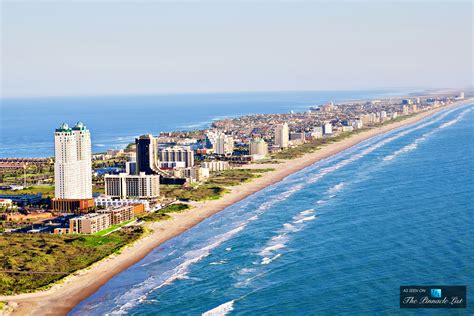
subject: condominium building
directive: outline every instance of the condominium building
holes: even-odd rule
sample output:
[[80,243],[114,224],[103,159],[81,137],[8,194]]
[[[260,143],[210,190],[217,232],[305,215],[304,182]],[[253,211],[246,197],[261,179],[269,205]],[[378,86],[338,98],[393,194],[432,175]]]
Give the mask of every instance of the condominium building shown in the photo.
[[94,199],[94,201],[95,205],[99,207],[100,206],[108,208],[109,207],[118,207],[130,205],[143,205],[143,210],[145,211],[149,211],[151,210],[149,201],[144,199],[113,199],[109,197],[99,197]]
[[196,167],[182,168],[181,168],[173,170],[173,173],[174,177],[179,178],[185,178],[189,181],[191,182],[198,181],[202,181],[208,178],[209,178],[209,169],[207,168],[200,167],[194,166]]
[[403,115],[407,115],[409,113],[409,109],[407,105],[402,105],[402,113]]
[[73,218],[69,220],[69,233],[84,234],[92,234],[98,232],[107,228],[111,226],[111,221],[110,214],[89,213],[78,217]]
[[228,161],[206,161],[208,162],[203,162],[202,167],[205,168],[209,169],[209,171],[222,171],[230,169],[230,165]]
[[283,123],[285,124],[280,124],[276,126],[275,131],[275,136],[274,143],[277,147],[284,148],[288,148],[289,140],[289,129],[287,123]]
[[315,126],[310,134],[313,139],[317,139],[322,137],[323,135],[323,130],[321,126],[316,126],[316,128]]
[[82,122],[78,122],[72,129],[65,123],[55,130],[55,162],[54,166],[55,176],[55,199],[92,199],[92,174],[91,151],[91,145],[90,132]]
[[231,155],[234,151],[234,139],[231,135],[227,135],[219,131],[210,131],[206,133],[206,148],[212,148],[215,154],[222,155]]
[[142,135],[135,139],[136,151],[136,174],[143,172],[148,175],[151,175],[159,172],[158,159],[157,146],[157,142],[156,138],[149,134],[147,135]]
[[254,158],[259,159],[264,158],[267,154],[268,156],[268,145],[263,139],[259,138],[258,139],[254,139],[250,142],[249,147],[249,151],[250,155],[254,156]]
[[325,123],[323,126],[323,131],[324,135],[330,134],[329,135],[333,133],[332,128],[332,127],[331,123]]
[[194,166],[194,151],[188,148],[175,146],[171,147],[167,147],[159,150],[159,157],[160,163],[177,162],[184,162],[184,167],[190,167]]
[[151,199],[157,198],[159,195],[159,175],[148,175],[144,172],[141,172],[137,175],[129,175],[125,173],[122,173],[118,175],[107,175],[104,177],[105,183],[105,194],[110,197],[123,199],[128,198]]
[[100,214],[104,214],[109,216],[110,218],[110,224],[113,225],[119,224],[125,221],[132,220],[134,217],[134,210],[133,212],[134,207],[132,206],[120,206],[122,207],[103,209],[105,210],[98,210],[97,213]]

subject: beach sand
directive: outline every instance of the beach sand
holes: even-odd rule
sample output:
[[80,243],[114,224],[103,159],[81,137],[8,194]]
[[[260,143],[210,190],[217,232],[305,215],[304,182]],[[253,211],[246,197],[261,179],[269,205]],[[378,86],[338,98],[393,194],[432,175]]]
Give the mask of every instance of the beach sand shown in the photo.
[[230,193],[224,195],[221,199],[194,203],[194,208],[186,212],[172,214],[172,220],[149,224],[153,232],[124,249],[119,255],[112,256],[94,264],[88,268],[77,272],[47,290],[38,292],[11,296],[0,296],[0,301],[9,302],[2,312],[6,314],[21,315],[65,315],[69,312],[79,303],[94,293],[111,278],[139,261],[154,249],[164,242],[180,234],[207,218],[229,206],[268,186],[278,182],[289,175],[311,165],[316,162],[336,154],[357,144],[362,141],[405,125],[414,123],[441,110],[468,102],[464,101],[420,113],[415,116],[401,121],[365,131],[338,142],[327,145],[313,153],[307,154],[302,157],[274,165],[262,164],[250,165],[254,168],[275,168],[275,170],[264,174],[259,178],[232,188]]

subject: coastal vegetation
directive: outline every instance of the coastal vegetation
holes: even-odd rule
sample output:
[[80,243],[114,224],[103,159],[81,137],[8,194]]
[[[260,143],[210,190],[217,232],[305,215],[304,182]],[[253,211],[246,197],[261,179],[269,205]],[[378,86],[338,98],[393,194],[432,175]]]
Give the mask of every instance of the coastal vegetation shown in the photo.
[[175,185],[163,185],[159,188],[162,195],[168,198],[173,198],[184,201],[194,201],[213,200],[218,199],[224,195],[224,194],[229,192],[228,187],[236,186],[242,183],[248,182],[253,179],[261,177],[262,173],[274,170],[270,168],[260,169],[232,169],[213,173],[207,182],[202,184],[197,184],[186,187]]
[[176,204],[171,204],[161,209],[154,212],[148,213],[140,217],[139,218],[144,221],[148,222],[152,222],[171,219],[171,216],[167,214],[170,213],[174,213],[181,212],[190,208],[191,207],[187,204],[181,203],[174,203]]
[[218,186],[235,186],[245,182],[249,182],[253,179],[261,177],[261,173],[269,172],[275,170],[270,168],[260,169],[232,169],[218,172],[214,173],[207,183],[212,184]]
[[122,247],[139,238],[145,230],[141,227],[132,226],[116,231],[105,236],[91,235],[61,235],[39,234],[8,234],[0,235],[0,295],[7,295],[34,291],[43,288],[51,283],[55,282],[76,271],[85,268],[109,255],[119,251]]
[[218,199],[229,190],[219,186],[208,184],[200,184],[193,186],[188,187],[184,187],[177,185],[164,185],[160,186],[160,191],[163,196],[183,201],[194,201],[213,200]]

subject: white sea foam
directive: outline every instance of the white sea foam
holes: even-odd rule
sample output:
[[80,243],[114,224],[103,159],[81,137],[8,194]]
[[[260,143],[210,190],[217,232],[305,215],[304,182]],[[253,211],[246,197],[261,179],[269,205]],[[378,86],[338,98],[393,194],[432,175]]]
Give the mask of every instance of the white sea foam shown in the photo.
[[313,183],[319,181],[323,177],[328,174],[333,172],[351,163],[362,158],[371,153],[377,149],[393,141],[410,133],[440,121],[441,120],[456,109],[452,109],[443,113],[436,117],[432,118],[428,121],[423,121],[412,127],[406,129],[399,132],[394,135],[376,142],[363,150],[356,154],[352,155],[348,158],[340,161],[334,165],[320,169],[318,173],[308,180],[308,183]]
[[285,247],[285,244],[281,243],[279,243],[267,247],[263,249],[260,253],[261,256],[265,256],[269,255],[272,251],[275,251],[281,249]]
[[235,300],[231,300],[231,301],[224,303],[210,310],[203,313],[202,316],[221,316],[226,315],[233,310],[233,307]]
[[221,261],[211,262],[210,265],[221,265],[227,263],[227,261],[225,260],[219,260]]
[[277,254],[271,258],[265,257],[261,260],[261,264],[263,265],[267,265],[275,260],[280,257],[281,257],[281,254]]
[[315,219],[317,217],[314,215],[306,217],[305,217],[298,220],[294,221],[295,224],[299,224],[303,223],[307,221],[311,221]]
[[472,110],[471,108],[463,111],[454,119],[442,124],[438,128],[431,131],[422,135],[422,136],[416,139],[410,144],[407,145],[387,156],[383,158],[384,161],[388,161],[392,160],[402,154],[403,154],[407,153],[416,149],[420,143],[424,141],[430,136],[435,133],[440,129],[442,129],[450,126],[455,124],[461,120],[466,114]]
[[335,185],[328,190],[328,193],[336,193],[342,190],[345,185],[345,183],[343,182],[340,183]]
[[[190,266],[200,261],[211,253],[211,251],[244,229],[246,225],[242,225],[233,229],[214,238],[212,243],[199,249],[187,251],[184,255],[185,260],[171,271],[169,276],[163,281],[157,285],[157,281],[155,277],[150,277],[135,287],[132,288],[121,296],[115,300],[117,306],[120,305],[119,309],[112,312],[112,314],[126,314],[129,309],[135,306],[142,301],[144,301],[149,294],[158,289],[173,283],[174,281],[188,278],[188,276]],[[127,302],[121,306],[121,302]]]
[[464,110],[459,116],[454,119],[447,122],[438,127],[442,129],[453,125],[460,121],[464,116],[472,110],[472,108],[471,108]]

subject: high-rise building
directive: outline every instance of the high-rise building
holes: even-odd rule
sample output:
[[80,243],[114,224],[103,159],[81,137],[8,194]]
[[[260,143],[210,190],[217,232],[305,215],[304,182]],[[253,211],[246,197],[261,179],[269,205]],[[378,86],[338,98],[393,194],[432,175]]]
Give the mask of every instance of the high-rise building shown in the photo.
[[156,138],[149,134],[147,135],[142,135],[135,139],[136,151],[136,174],[143,172],[148,175],[154,174],[159,172],[158,162],[157,147],[157,143]]
[[263,139],[259,138],[260,139],[255,139],[251,141],[249,145],[249,149],[250,155],[254,156],[256,159],[260,159],[265,157],[268,153],[268,146],[267,144]]
[[212,148],[215,154],[224,155],[232,155],[234,148],[234,141],[232,136],[219,131],[210,131],[206,133],[206,148]]
[[178,162],[184,162],[184,167],[190,167],[194,166],[194,151],[188,148],[173,146],[175,147],[167,147],[159,150],[159,158],[161,163]]
[[217,138],[216,141],[214,151],[216,154],[223,155],[230,155],[233,153],[234,147],[234,141],[232,136],[224,134],[225,133],[220,133]]
[[82,122],[78,122],[72,129],[65,123],[55,130],[55,198],[73,200],[92,199],[92,173],[90,132]]
[[289,138],[289,129],[287,123],[283,123],[285,124],[280,124],[276,126],[275,131],[275,138],[274,142],[277,147],[284,148],[288,148]]
[[105,175],[104,179],[105,183],[105,194],[110,197],[123,199],[128,198],[153,199],[159,197],[159,187],[160,183],[159,179],[159,175],[148,175],[141,171],[138,175],[129,175],[125,173],[121,173],[118,175]]

